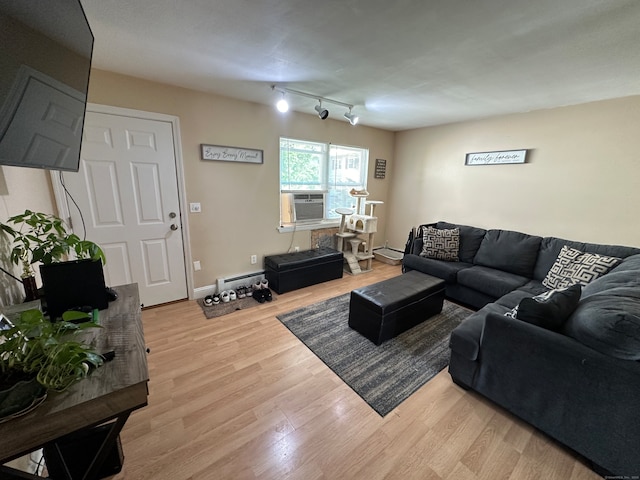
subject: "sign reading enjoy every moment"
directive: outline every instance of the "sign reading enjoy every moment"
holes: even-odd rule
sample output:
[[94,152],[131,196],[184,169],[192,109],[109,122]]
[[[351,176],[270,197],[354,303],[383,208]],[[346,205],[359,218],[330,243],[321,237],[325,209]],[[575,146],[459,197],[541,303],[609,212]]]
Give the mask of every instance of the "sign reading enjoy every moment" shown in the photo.
[[210,145],[202,144],[202,160],[214,160],[236,162],[263,163],[263,151],[254,149],[243,148],[224,146]]
[[479,165],[502,164],[525,163],[527,149],[524,150],[503,151],[489,152],[470,153],[466,155],[465,165]]

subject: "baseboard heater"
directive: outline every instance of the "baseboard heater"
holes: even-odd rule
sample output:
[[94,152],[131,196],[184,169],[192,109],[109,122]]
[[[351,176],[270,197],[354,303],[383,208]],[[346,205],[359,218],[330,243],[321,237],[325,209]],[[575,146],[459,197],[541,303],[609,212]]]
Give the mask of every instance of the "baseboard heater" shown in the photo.
[[255,283],[257,283],[265,278],[265,271],[261,271],[257,272],[254,272],[227,278],[217,278],[217,294],[225,290],[234,290],[242,286],[252,285]]

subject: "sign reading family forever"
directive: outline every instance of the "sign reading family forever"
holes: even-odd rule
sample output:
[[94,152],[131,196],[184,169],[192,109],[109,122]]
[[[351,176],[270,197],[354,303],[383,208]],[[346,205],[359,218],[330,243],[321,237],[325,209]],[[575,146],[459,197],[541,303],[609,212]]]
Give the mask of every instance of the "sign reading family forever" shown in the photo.
[[211,145],[201,144],[202,152],[201,152],[203,160],[209,160],[235,162],[242,162],[263,164],[263,150],[225,146]]
[[504,164],[510,164],[525,163],[527,149],[523,150],[502,151],[490,152],[470,153],[466,155],[465,165],[481,165]]

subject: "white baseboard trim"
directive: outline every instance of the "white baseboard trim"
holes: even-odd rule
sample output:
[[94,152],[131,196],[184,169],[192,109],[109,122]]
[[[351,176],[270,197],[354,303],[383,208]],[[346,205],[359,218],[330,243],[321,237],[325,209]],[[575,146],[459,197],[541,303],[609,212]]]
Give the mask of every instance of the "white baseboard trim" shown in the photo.
[[198,287],[194,289],[193,294],[193,298],[196,299],[203,298],[206,296],[214,293],[216,289],[216,285],[207,285],[209,286]]

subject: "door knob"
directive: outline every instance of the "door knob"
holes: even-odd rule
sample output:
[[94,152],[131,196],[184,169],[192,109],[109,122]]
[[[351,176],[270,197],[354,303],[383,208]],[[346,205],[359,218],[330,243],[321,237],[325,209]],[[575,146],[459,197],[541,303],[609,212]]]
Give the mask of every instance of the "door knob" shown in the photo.
[[174,218],[176,217],[176,213],[174,212],[170,212],[169,214],[169,218],[173,219]]
[[170,229],[173,231],[177,230],[178,228],[176,224],[171,224]]

